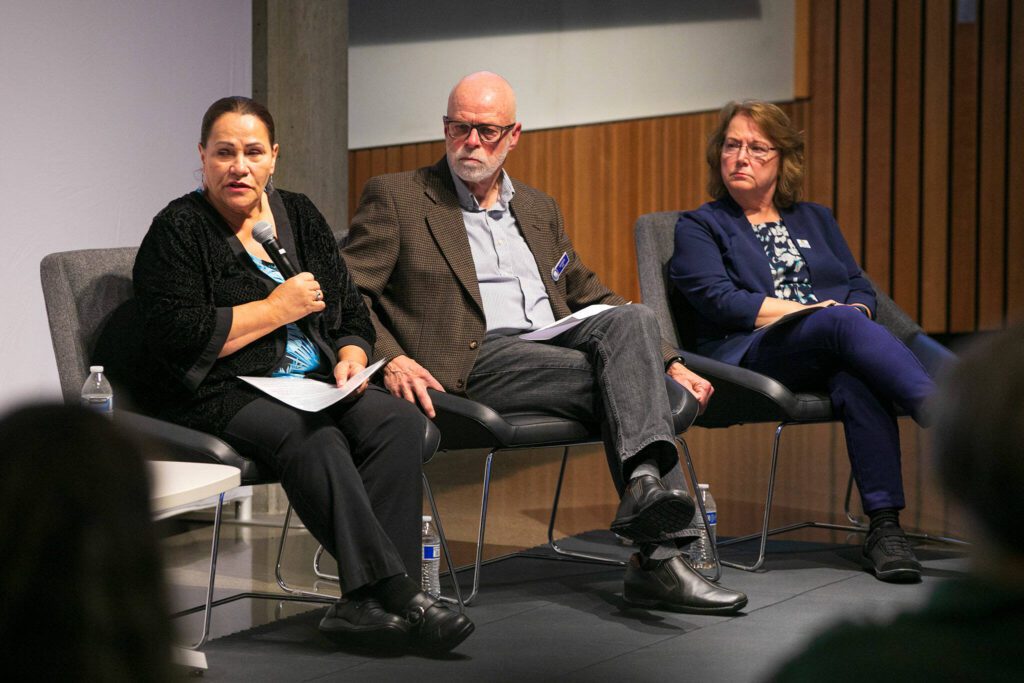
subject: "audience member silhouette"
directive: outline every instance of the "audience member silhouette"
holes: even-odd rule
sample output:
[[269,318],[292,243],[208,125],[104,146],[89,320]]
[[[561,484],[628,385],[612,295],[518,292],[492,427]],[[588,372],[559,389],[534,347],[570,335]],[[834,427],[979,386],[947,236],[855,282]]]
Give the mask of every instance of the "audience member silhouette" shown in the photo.
[[35,405],[17,409],[0,419],[0,559],[0,592],[4,603],[0,615],[0,642],[5,653],[5,669],[18,680],[135,681],[161,681],[169,679],[171,634],[158,543],[151,520],[147,473],[136,443],[107,419],[77,406]]

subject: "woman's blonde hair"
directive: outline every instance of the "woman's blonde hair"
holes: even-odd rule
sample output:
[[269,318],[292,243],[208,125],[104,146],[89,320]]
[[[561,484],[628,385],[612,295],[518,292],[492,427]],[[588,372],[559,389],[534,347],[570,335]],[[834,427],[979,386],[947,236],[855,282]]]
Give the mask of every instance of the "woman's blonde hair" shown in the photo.
[[776,149],[780,158],[778,178],[773,201],[778,208],[788,208],[800,200],[802,193],[804,154],[803,133],[793,127],[788,116],[775,104],[758,100],[745,100],[741,102],[731,101],[720,110],[718,125],[710,137],[706,151],[706,158],[710,171],[707,190],[714,199],[723,199],[729,195],[721,175],[721,155],[727,128],[735,115],[744,114],[749,116]]

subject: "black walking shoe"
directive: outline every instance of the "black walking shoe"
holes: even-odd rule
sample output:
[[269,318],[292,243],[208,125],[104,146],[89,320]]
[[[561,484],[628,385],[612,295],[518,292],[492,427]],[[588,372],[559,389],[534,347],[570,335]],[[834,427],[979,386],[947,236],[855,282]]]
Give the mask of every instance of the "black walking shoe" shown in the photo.
[[876,528],[867,535],[863,549],[863,555],[868,565],[879,580],[896,583],[913,583],[921,581],[921,565],[915,555],[904,531],[899,526],[885,526]]
[[685,491],[668,489],[656,476],[642,475],[631,480],[623,494],[616,516],[611,525],[611,530],[617,534],[639,543],[652,543],[664,540],[670,535],[686,528],[694,516],[695,504],[691,496]]
[[408,644],[410,627],[406,620],[385,610],[377,600],[370,598],[362,600],[343,598],[327,609],[319,625],[319,630],[327,637],[339,645],[351,645],[384,649],[403,648]]
[[452,650],[469,636],[475,628],[474,624],[467,616],[449,608],[437,599],[424,592],[419,592],[407,603],[403,611],[408,622],[413,646],[425,651],[438,654]]
[[740,611],[749,601],[745,594],[715,584],[704,577],[685,562],[680,555],[660,562],[650,569],[645,569],[640,554],[634,554],[628,563],[625,576],[623,597],[627,603],[647,608],[699,614],[730,614]]

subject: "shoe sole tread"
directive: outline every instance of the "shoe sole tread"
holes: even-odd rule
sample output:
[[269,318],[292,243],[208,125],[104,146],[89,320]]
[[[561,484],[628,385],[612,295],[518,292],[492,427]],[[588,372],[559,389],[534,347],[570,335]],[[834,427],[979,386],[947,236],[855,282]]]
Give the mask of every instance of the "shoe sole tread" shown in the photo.
[[695,513],[695,507],[692,502],[679,498],[670,498],[662,501],[647,508],[630,517],[614,522],[611,526],[612,531],[635,542],[658,542],[670,534],[681,531],[689,525]]

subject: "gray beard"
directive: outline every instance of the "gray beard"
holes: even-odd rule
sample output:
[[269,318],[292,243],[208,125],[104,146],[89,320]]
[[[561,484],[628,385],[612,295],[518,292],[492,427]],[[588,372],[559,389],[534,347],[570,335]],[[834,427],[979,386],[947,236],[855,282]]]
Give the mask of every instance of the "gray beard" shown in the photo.
[[457,176],[462,180],[468,183],[480,183],[495,175],[501,169],[507,155],[507,151],[499,157],[493,160],[493,165],[480,166],[476,165],[470,166],[465,166],[461,160],[449,158],[449,162]]

